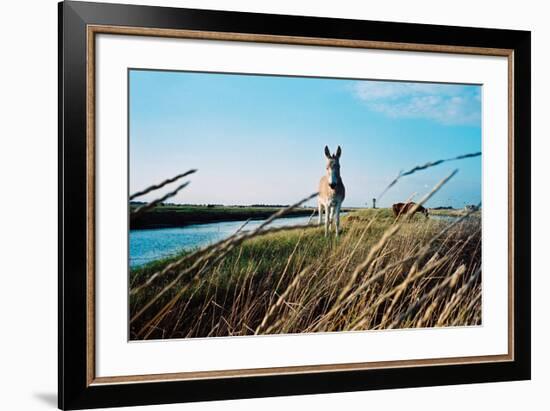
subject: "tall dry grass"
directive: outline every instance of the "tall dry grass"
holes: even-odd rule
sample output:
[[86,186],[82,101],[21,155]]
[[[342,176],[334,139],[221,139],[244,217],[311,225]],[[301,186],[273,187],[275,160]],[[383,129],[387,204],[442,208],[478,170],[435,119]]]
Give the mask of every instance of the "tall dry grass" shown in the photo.
[[[350,214],[343,219],[343,233],[339,240],[324,237],[320,228],[275,229],[264,235],[231,245],[231,239],[210,250],[184,256],[182,265],[167,261],[132,272],[131,281],[134,285],[130,301],[132,339],[202,337],[220,336],[421,327],[477,325],[481,323],[481,237],[479,217],[471,216],[452,226],[447,222],[416,217],[403,223],[398,232],[387,229],[396,226],[389,210],[362,210]],[[151,278],[152,270],[162,274]],[[163,272],[159,267],[173,267]]]
[[[356,210],[343,218],[341,238],[324,237],[322,229],[310,226],[269,229],[271,221],[307,201],[311,196],[294,205],[280,211],[255,230],[248,231],[243,227],[231,237],[203,249],[157,262],[130,272],[130,339],[182,338],[370,330],[428,327],[481,325],[481,222],[479,213],[470,213],[453,222],[416,216],[396,221],[389,209]],[[431,191],[420,203],[424,202],[452,177],[454,172]]]

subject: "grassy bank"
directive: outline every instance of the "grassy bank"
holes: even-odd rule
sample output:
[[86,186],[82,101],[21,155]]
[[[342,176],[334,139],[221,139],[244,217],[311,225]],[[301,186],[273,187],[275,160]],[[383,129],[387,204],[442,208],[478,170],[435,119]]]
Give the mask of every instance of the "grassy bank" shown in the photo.
[[450,222],[414,216],[413,220],[396,223],[388,209],[351,211],[342,221],[343,233],[339,239],[325,238],[320,227],[284,230],[243,241],[231,240],[213,248],[152,263],[131,272],[130,323],[131,339],[173,338],[356,330],[481,324],[481,237],[479,216],[472,216],[444,231]]
[[[281,207],[228,206],[177,205],[171,206],[163,206],[157,207],[139,216],[131,221],[131,229],[174,227],[184,226],[192,224],[210,223],[224,221],[237,221],[250,219],[255,220],[266,219],[274,213],[281,209]],[[288,217],[309,216],[316,210],[312,208],[298,208],[287,214]]]
[[[442,209],[438,210],[430,209],[429,211],[430,215],[436,215],[454,217],[461,217],[468,213],[463,209]],[[472,213],[475,216],[479,218],[481,217],[481,211],[479,210]]]

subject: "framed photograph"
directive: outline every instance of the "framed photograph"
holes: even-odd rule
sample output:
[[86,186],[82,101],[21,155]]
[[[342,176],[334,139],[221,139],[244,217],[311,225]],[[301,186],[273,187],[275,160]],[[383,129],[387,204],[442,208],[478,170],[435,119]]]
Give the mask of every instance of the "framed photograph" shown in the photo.
[[530,32],[519,31],[63,1],[59,11],[59,408],[76,409],[530,379]]

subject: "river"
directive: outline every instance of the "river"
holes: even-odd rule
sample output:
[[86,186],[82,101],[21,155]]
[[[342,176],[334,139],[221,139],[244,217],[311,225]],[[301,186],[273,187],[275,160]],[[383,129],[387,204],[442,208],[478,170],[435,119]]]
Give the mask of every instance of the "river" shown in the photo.
[[[130,230],[129,241],[130,267],[135,268],[157,259],[168,257],[182,251],[205,246],[228,237],[233,234],[243,225],[246,220],[241,221],[233,221],[191,225],[182,227],[151,229]],[[307,224],[310,219],[309,216],[280,218],[272,222],[268,227],[277,227],[301,224]],[[246,226],[247,230],[256,228],[266,220],[250,220]],[[316,217],[311,221],[316,221]]]

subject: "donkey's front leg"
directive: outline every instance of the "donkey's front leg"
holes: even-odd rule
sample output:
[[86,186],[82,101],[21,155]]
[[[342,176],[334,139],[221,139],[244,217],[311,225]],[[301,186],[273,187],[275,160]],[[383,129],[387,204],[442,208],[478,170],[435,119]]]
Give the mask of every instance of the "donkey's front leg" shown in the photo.
[[339,235],[340,216],[340,208],[341,208],[340,204],[338,204],[335,207],[334,214],[335,228],[335,232],[337,238]]
[[318,225],[321,225],[322,223],[322,217],[323,207],[321,203],[319,201],[318,206]]
[[329,227],[330,219],[330,208],[328,204],[325,204],[324,208],[325,210],[325,237],[328,236]]

